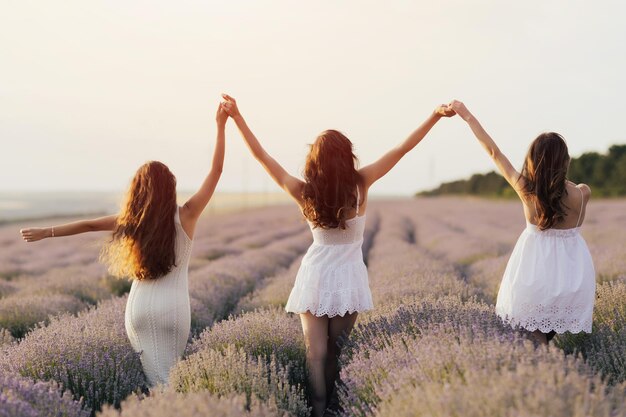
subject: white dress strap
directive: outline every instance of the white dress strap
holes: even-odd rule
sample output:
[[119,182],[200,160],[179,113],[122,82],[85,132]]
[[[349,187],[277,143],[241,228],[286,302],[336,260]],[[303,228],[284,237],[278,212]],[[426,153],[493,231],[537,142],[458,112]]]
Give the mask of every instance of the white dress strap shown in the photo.
[[582,216],[584,201],[584,197],[583,192],[581,188],[579,188],[581,195],[581,205],[579,213],[579,216],[576,227],[579,227],[581,218]]
[[358,217],[359,213],[360,197],[359,188],[357,184],[356,189],[357,196],[356,207],[356,214]]

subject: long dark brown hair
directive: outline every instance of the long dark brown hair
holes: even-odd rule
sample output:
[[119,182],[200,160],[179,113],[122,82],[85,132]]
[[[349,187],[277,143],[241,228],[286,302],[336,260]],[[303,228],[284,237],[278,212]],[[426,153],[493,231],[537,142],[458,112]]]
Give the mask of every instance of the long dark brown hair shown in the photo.
[[101,259],[107,263],[111,274],[120,277],[131,277],[141,280],[158,278],[168,273],[175,264],[175,244],[176,232],[174,219],[177,208],[176,195],[176,179],[167,166],[160,162],[150,161],[140,167],[132,180],[110,241],[104,247],[101,253]]
[[321,133],[311,146],[306,162],[304,173],[305,185],[303,189],[303,212],[305,216],[314,226],[326,229],[337,228],[345,229],[345,222],[349,210],[356,207],[357,201],[356,187],[361,181],[356,166],[358,160],[353,151],[353,146],[350,140],[343,134],[335,130],[328,130]]
[[533,203],[536,208],[538,226],[541,230],[545,230],[564,220],[566,207],[562,199],[567,195],[566,186],[566,177],[570,159],[566,142],[560,134],[553,132],[540,134],[531,144],[522,169],[521,175],[524,179],[524,192],[528,201]]

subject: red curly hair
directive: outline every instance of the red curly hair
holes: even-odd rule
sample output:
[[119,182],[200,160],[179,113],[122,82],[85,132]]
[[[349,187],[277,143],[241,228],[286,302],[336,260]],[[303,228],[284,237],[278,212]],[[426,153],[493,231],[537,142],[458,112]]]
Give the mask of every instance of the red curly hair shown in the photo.
[[176,179],[167,166],[160,162],[150,161],[140,167],[133,178],[111,239],[102,250],[101,259],[108,264],[110,273],[119,277],[130,277],[141,280],[158,278],[168,273],[175,265],[175,246],[176,232],[174,219],[177,208],[176,195]]
[[353,151],[353,146],[350,140],[343,134],[335,130],[328,130],[321,133],[312,145],[306,160],[304,173],[305,185],[303,189],[303,212],[306,218],[316,227],[327,229],[338,228],[345,229],[345,223],[349,210],[356,207],[357,199],[357,185],[362,182],[356,167],[358,160]]

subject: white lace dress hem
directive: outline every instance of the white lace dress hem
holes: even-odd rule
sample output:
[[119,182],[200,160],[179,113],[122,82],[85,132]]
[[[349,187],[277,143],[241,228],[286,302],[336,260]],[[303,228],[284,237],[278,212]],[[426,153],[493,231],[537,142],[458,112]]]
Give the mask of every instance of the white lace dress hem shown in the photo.
[[286,312],[301,313],[309,312],[318,317],[326,315],[330,317],[343,316],[347,313],[361,312],[373,309],[373,302],[368,283],[367,270],[363,262],[359,261],[336,266],[313,264],[303,264],[299,271],[294,285],[285,308]]

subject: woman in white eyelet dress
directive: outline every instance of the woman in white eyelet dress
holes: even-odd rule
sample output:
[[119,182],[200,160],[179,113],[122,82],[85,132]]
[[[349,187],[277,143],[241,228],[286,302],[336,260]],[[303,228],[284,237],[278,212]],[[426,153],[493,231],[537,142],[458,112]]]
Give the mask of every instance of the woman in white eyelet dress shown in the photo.
[[286,312],[301,313],[309,312],[316,316],[326,316],[331,317],[369,310],[373,308],[372,296],[369,288],[367,270],[363,260],[362,247],[366,216],[359,214],[360,193],[357,186],[357,197],[356,216],[346,221],[346,229],[328,229],[316,228],[312,222],[308,222],[313,235],[313,243],[303,258],[292,290],[285,308]]
[[234,98],[224,94],[224,108],[234,120],[252,153],[276,182],[282,188],[294,199],[309,222],[314,241],[304,257],[286,307],[287,312],[299,313],[305,339],[308,373],[311,392],[312,416],[319,417],[323,415],[329,398],[333,391],[338,370],[337,359],[340,353],[342,338],[348,336],[355,323],[358,313],[373,308],[366,267],[363,262],[362,246],[368,190],[371,185],[384,175],[410,150],[418,144],[439,119],[453,115],[445,106],[439,106],[428,119],[401,144],[370,165],[357,170],[351,142],[341,133],[333,130],[324,131],[311,146],[305,169],[305,182],[290,175],[266,152],[241,116]]
[[522,200],[526,222],[526,227],[519,237],[507,265],[497,296],[496,314],[512,326],[521,328],[530,333],[530,337],[537,343],[546,344],[558,333],[571,332],[592,332],[592,317],[595,299],[595,272],[592,259],[586,243],[580,233],[591,191],[585,183],[577,185],[565,179],[570,160],[565,140],[556,132],[541,133],[531,144],[521,173],[516,171],[506,157],[476,119],[461,102],[453,101],[449,106],[467,122],[478,140],[492,157],[500,171]]
[[556,333],[573,332],[592,332],[592,318],[595,296],[595,272],[592,259],[586,243],[580,233],[580,223],[582,219],[585,200],[582,189],[578,188],[580,195],[579,217],[575,227],[566,229],[555,229],[541,230],[535,225],[529,222],[519,238],[509,260],[499,289],[496,306],[496,313],[512,325],[521,327],[531,332],[536,331],[547,334],[549,339]]

